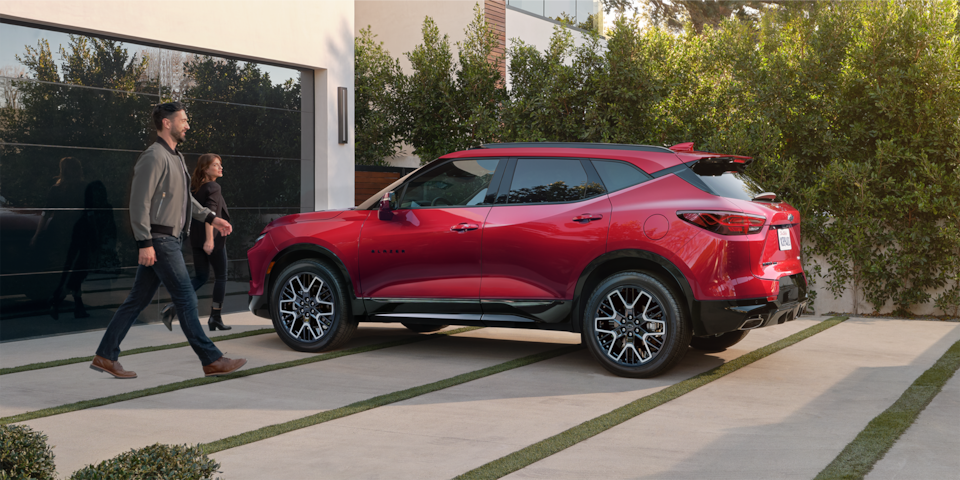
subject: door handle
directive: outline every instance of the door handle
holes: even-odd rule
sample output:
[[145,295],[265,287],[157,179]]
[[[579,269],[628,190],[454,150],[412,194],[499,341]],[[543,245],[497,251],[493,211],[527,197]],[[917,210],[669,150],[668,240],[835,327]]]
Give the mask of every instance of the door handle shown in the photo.
[[574,217],[573,221],[581,223],[588,223],[595,220],[599,220],[603,218],[603,214],[582,214]]
[[462,224],[455,225],[450,228],[451,231],[459,232],[463,232],[473,230],[480,228],[479,224],[461,223]]

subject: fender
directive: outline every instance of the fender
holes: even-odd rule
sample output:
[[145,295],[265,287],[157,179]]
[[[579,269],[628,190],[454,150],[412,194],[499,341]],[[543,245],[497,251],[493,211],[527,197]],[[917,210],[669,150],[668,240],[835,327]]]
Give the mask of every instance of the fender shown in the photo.
[[[699,302],[696,301],[690,284],[686,277],[678,267],[662,256],[645,250],[633,249],[623,249],[605,253],[591,261],[584,269],[577,282],[574,295],[577,300],[571,315],[571,321],[573,329],[578,332],[582,330],[582,319],[580,318],[583,304],[589,299],[584,297],[584,290],[590,277],[602,267],[611,263],[609,262],[628,260],[651,263],[661,268],[671,277],[663,280],[671,280],[679,287],[684,298],[682,300],[690,316],[695,332],[703,329],[699,313]],[[612,271],[619,271],[624,269],[620,268]]]
[[271,277],[278,274],[288,265],[298,260],[309,258],[319,258],[329,261],[338,269],[348,289],[347,295],[351,302],[353,316],[361,316],[366,314],[364,305],[355,292],[353,280],[348,270],[340,258],[327,248],[313,243],[296,243],[278,252],[274,257],[275,265],[271,272],[265,275],[264,283],[265,287],[265,297],[269,298],[272,291]]

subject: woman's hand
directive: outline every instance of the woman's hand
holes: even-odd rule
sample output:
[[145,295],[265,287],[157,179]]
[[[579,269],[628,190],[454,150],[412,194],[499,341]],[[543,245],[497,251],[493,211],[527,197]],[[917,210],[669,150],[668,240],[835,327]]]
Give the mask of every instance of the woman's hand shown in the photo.
[[205,241],[203,245],[203,251],[208,255],[212,254],[212,252],[214,248],[214,243],[212,239],[208,237],[208,240]]

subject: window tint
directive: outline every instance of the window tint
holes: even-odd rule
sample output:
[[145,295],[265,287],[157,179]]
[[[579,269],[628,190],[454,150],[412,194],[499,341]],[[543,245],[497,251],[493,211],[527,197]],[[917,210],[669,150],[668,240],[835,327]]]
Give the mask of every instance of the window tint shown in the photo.
[[400,203],[400,208],[422,208],[452,206],[468,206],[484,204],[488,187],[500,160],[459,160],[447,163],[430,170],[408,183]]
[[704,189],[716,195],[728,198],[747,200],[751,200],[758,194],[765,191],[761,186],[742,171],[742,167],[734,168],[728,165],[715,165],[699,162],[692,167],[692,173],[708,188]]
[[518,159],[508,195],[507,202],[512,204],[521,203],[542,203],[575,201],[605,193],[603,186],[595,182],[590,182],[579,159]]
[[643,182],[651,178],[635,166],[625,162],[617,161],[604,161],[594,160],[593,164],[601,178],[607,190],[611,192],[623,189]]

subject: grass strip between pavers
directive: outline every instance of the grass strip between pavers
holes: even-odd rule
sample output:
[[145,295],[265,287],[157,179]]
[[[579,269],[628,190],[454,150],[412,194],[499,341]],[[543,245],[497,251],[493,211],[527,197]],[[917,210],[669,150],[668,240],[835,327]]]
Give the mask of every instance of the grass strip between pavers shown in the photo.
[[[77,357],[30,364],[14,367],[0,368],[0,375],[22,372],[55,367],[79,363],[92,362],[95,356],[87,356],[85,357]],[[120,356],[132,355],[177,348],[190,346],[188,342],[178,342],[180,343],[134,348],[120,353]],[[224,340],[229,340],[271,333],[276,331],[271,327],[239,333],[210,337],[211,341],[216,342]]]
[[414,343],[439,336],[453,335],[478,329],[484,327],[465,327],[458,329],[435,333],[428,335],[420,335],[373,345],[352,348],[326,353],[304,358],[242,370],[227,375],[212,377],[201,377],[111,396],[77,402],[69,404],[24,413],[12,416],[0,418],[0,425],[15,423],[92,408],[158,394],[220,382],[302,365],[338,358],[345,356]]
[[571,345],[565,347],[508,361],[503,363],[459,375],[435,382],[379,396],[353,403],[346,406],[322,412],[295,420],[269,426],[200,445],[206,455],[237,447],[286,433],[344,417],[458,385],[517,368],[577,351],[583,347],[579,345]]
[[863,479],[910,426],[960,367],[960,341],[953,344],[937,361],[936,363],[913,382],[894,404],[870,421],[864,429],[840,453],[834,460],[817,475],[816,480],[831,479]]
[[741,356],[715,368],[665,388],[657,392],[634,401],[605,414],[582,423],[565,431],[481,466],[455,478],[459,479],[497,479],[528,466],[612,428],[654,408],[666,403],[807,338],[843,322],[849,317],[833,317],[815,325],[768,345]]

